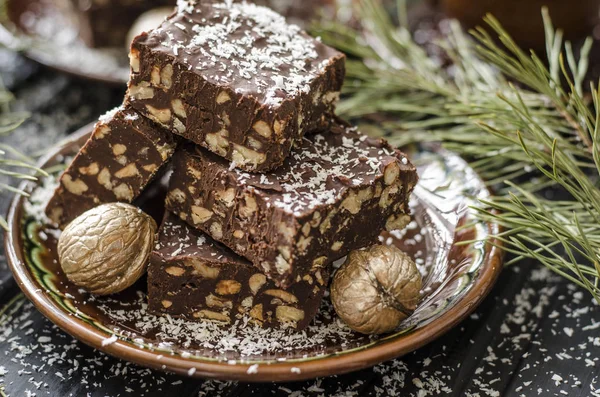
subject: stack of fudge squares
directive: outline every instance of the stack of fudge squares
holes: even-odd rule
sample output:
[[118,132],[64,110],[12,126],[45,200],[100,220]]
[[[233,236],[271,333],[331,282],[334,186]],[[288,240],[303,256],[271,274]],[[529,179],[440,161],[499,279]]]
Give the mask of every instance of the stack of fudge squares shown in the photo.
[[148,272],[148,298],[150,311],[193,319],[208,319],[230,324],[240,320],[268,327],[307,327],[317,312],[331,276],[333,262],[353,251],[377,242],[381,231],[403,228],[409,220],[408,199],[418,179],[415,168],[401,152],[390,147],[384,140],[368,138],[334,115],[344,76],[345,56],[315,39],[271,10],[245,2],[188,1],[179,3],[177,11],[156,29],[137,37],[131,47],[131,76],[125,104],[100,119],[92,135],[60,179],[60,184],[47,209],[48,216],[62,227],[89,208],[111,201],[132,202],[167,162],[172,165],[164,217]]

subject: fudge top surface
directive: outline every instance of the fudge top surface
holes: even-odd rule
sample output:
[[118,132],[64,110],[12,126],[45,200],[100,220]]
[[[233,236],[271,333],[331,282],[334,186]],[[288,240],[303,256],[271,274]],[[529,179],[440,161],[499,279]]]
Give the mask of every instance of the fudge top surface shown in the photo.
[[371,138],[350,127],[337,123],[326,133],[304,137],[293,150],[282,166],[268,174],[254,174],[231,168],[225,161],[199,148],[194,149],[210,161],[228,170],[229,184],[237,185],[256,192],[270,205],[276,206],[297,217],[309,215],[318,207],[336,203],[349,187],[371,186],[376,179],[383,177],[384,169],[388,164],[395,162],[400,167],[399,178],[409,183],[417,181],[416,169],[402,152],[391,147],[385,140]]
[[114,125],[117,123],[128,125],[137,130],[143,130],[144,132],[148,132],[153,136],[163,136],[169,138],[170,142],[172,139],[170,133],[167,133],[166,129],[157,126],[149,120],[140,115],[136,110],[129,105],[121,105],[108,111],[99,117],[97,125],[105,125],[109,126]]
[[177,11],[147,36],[138,36],[137,42],[149,46],[152,50],[168,54],[178,63],[199,74],[207,81],[218,86],[227,86],[239,94],[252,96],[266,105],[277,106],[285,99],[309,92],[311,82],[316,79],[335,58],[344,57],[341,53],[312,38],[296,25],[287,23],[284,17],[268,8],[251,3],[226,1],[180,0]]
[[250,263],[215,241],[204,233],[199,230],[190,227],[178,217],[168,212],[164,216],[159,232],[158,238],[153,255],[158,255],[167,262],[180,259],[193,258],[209,262],[213,264],[222,265],[252,266]]
[[108,124],[114,119],[118,118],[122,119],[126,121],[133,122],[139,120],[141,116],[133,109],[129,106],[121,105],[110,110],[104,114],[100,116],[98,120],[100,124]]
[[134,109],[129,105],[122,105],[111,110],[99,117],[98,121],[95,127],[107,126],[111,128],[115,126],[126,126],[144,135],[147,139],[151,140],[163,156],[165,150],[172,151],[176,145],[173,135],[168,131],[162,127],[143,117]]

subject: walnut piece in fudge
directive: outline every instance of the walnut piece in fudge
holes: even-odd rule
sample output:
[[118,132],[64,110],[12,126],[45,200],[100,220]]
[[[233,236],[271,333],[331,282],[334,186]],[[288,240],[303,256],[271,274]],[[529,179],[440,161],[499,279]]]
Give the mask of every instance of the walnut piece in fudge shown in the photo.
[[50,219],[62,228],[85,211],[104,203],[120,201],[130,203],[136,198],[153,178],[162,165],[169,160],[175,149],[176,143],[172,134],[149,120],[145,119],[132,109],[120,107],[104,115],[95,126],[91,136],[61,176],[59,185],[47,206],[46,212]]
[[265,327],[291,326],[299,330],[308,326],[317,313],[328,282],[328,270],[324,269],[293,284],[286,290],[279,289],[249,262],[213,240],[202,232],[190,227],[174,215],[167,213],[159,232],[157,248],[153,253],[148,271],[148,298],[150,311],[159,314],[167,314],[194,319],[209,319],[232,323],[246,315],[254,322]]
[[409,221],[408,206],[409,197],[418,179],[416,169],[400,151],[392,149],[385,141],[370,138],[346,126],[336,125],[328,133],[307,136],[293,151],[282,167],[268,174],[252,174],[231,168],[228,162],[199,147],[187,147],[176,154],[173,161],[174,167],[166,202],[166,207],[191,225],[204,231],[242,256],[246,257],[281,287],[285,287],[353,250],[372,244],[383,229],[400,229]]
[[264,172],[280,166],[288,155],[294,143],[299,142],[306,132],[325,131],[329,127],[345,74],[345,58],[343,54],[310,37],[297,26],[288,24],[282,16],[267,8],[244,2],[219,2],[203,1],[194,6],[184,0],[178,11],[151,33],[143,33],[134,40],[130,53],[131,75],[127,97],[130,104],[145,116],[169,128],[176,133],[235,163],[237,167],[249,171]]

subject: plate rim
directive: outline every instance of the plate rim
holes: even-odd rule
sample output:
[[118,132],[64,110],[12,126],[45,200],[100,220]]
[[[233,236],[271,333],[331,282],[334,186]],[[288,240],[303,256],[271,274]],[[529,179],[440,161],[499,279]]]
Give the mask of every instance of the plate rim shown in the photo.
[[[418,331],[386,340],[374,346],[340,355],[333,354],[304,361],[279,362],[259,365],[257,372],[247,373],[252,363],[237,362],[233,364],[163,354],[159,352],[137,347],[133,344],[119,340],[107,345],[101,345],[110,335],[63,311],[50,296],[47,292],[40,289],[25,263],[22,250],[17,250],[17,240],[21,232],[20,223],[25,197],[15,196],[11,202],[7,217],[9,229],[5,234],[4,241],[7,263],[18,285],[25,295],[44,316],[65,332],[82,342],[105,353],[146,367],[193,377],[251,382],[284,382],[306,380],[318,377],[342,374],[366,368],[399,357],[415,350],[431,342],[453,328],[471,314],[491,290],[501,272],[504,252],[501,241],[494,239],[486,244],[484,263],[476,283],[454,306]],[[77,142],[86,140],[95,122],[78,129],[64,141],[50,149],[48,153],[38,161],[38,165],[43,165],[55,157],[60,151]],[[490,234],[494,235],[500,233],[500,226],[495,223],[485,223]],[[21,188],[27,186],[29,182],[23,182]]]
[[[20,51],[25,57],[47,68],[73,77],[81,80],[107,84],[117,87],[127,86],[128,80],[115,77],[110,74],[103,74],[91,72],[86,72],[76,68],[72,68],[55,63],[49,62],[35,50],[29,50]],[[93,48],[89,48],[90,51],[94,50]]]
[[[58,62],[49,61],[47,57],[43,56],[42,53],[34,48],[20,48],[21,45],[29,40],[33,42],[42,43],[44,41],[28,34],[15,32],[16,27],[9,25],[14,25],[14,23],[7,14],[6,16],[0,19],[0,42],[7,48],[16,51],[32,61],[50,69],[82,80],[108,84],[112,86],[120,86],[127,85],[128,79],[121,78],[118,74],[107,73],[87,72],[79,68],[67,66]],[[0,0],[0,4],[10,8],[10,2],[16,0]],[[97,51],[95,48],[87,47],[91,51]]]

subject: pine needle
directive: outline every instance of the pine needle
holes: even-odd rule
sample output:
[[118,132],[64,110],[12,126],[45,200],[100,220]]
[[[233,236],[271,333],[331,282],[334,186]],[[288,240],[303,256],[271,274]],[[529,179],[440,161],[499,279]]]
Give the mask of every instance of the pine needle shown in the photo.
[[[28,181],[37,181],[39,175],[48,176],[47,172],[36,167],[34,163],[35,160],[27,156],[11,146],[4,144],[0,144],[0,176],[3,176],[0,186],[0,192],[7,192],[25,196],[29,196],[27,192],[19,188],[14,187],[11,182]],[[11,133],[23,123],[29,115],[27,113],[11,111],[10,104],[14,98],[12,94],[4,88],[3,84],[0,81],[0,136]],[[6,230],[8,227],[6,220],[0,216],[0,227]]]

